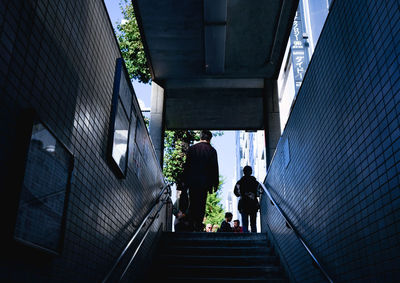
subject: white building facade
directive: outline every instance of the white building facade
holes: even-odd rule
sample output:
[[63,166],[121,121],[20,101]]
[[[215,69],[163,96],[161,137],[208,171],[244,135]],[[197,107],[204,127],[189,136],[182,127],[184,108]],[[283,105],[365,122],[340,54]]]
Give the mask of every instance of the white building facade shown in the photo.
[[[264,131],[250,132],[240,131],[236,131],[236,169],[235,171],[236,181],[240,179],[243,175],[243,168],[248,165],[252,167],[253,171],[253,176],[260,182],[264,182],[266,175],[266,165],[265,142],[265,136]],[[241,220],[241,216],[237,210],[237,206],[238,198],[233,195],[233,199],[235,200],[234,209],[235,209],[234,218]],[[257,229],[260,233],[260,216],[258,212],[257,219]]]
[[[278,87],[279,104],[281,132],[283,132],[297,94],[299,90],[316,45],[324,23],[329,11],[329,6],[333,0],[300,0],[294,21],[291,33],[282,63],[277,83]],[[252,132],[236,131],[236,168],[235,172],[236,180],[239,180],[243,175],[243,168],[247,165],[251,166],[253,170],[253,175],[259,182],[263,182],[267,174],[267,169],[265,147],[265,131]],[[227,207],[233,208],[234,219],[240,219],[240,213],[237,212],[237,198],[232,194],[232,201],[227,200]],[[258,230],[260,226],[259,222],[260,218],[258,214],[257,219]]]
[[292,28],[289,41],[288,42],[278,78],[278,88],[279,104],[281,132],[283,132],[297,94],[301,86],[302,81],[306,73],[307,68],[310,61],[327,16],[329,12],[329,6],[333,0],[300,0]]

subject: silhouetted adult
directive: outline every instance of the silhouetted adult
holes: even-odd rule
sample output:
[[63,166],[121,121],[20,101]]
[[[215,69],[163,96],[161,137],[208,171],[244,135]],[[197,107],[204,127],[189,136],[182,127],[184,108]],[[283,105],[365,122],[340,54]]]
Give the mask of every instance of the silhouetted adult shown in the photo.
[[200,142],[197,143],[189,148],[186,155],[186,160],[182,177],[184,188],[189,188],[189,215],[193,222],[194,231],[203,231],[203,226],[202,222],[204,217],[207,192],[212,192],[213,188],[217,189],[219,182],[219,176],[217,154],[216,150],[211,146],[210,142],[213,134],[207,130],[203,130],[201,134]]
[[257,212],[260,206],[259,205],[257,197],[259,193],[259,183],[254,176],[251,176],[252,172],[252,168],[249,166],[245,166],[243,170],[244,175],[236,184],[234,190],[234,194],[238,197],[240,197],[238,208],[239,212],[241,213],[243,225],[243,232],[248,232],[249,216],[250,218],[251,232],[257,232],[256,224],[256,220]]
[[230,224],[231,221],[233,216],[231,212],[226,212],[225,215],[225,220],[221,223],[221,227],[219,228],[217,232],[233,232],[233,229]]

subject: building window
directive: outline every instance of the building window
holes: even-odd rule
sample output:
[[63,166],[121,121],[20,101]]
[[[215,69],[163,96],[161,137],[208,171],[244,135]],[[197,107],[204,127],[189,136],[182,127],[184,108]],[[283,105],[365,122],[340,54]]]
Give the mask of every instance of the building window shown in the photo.
[[317,43],[322,30],[329,12],[330,2],[332,1],[327,0],[323,1],[319,0],[302,0],[304,8],[304,12],[307,25],[307,30],[311,37],[312,53]]
[[134,92],[122,58],[118,58],[116,64],[116,68],[114,80],[114,85],[110,125],[108,156],[112,167],[115,171],[118,177],[123,178],[126,176],[128,156],[128,148],[131,126],[132,116],[136,122],[135,115],[132,114],[133,106],[133,98]]
[[39,119],[35,113],[30,112],[25,115],[24,121],[29,121],[30,125],[26,132],[27,146],[24,165],[24,174],[19,199],[14,233],[14,237],[17,241],[36,248],[57,254],[61,253],[64,233],[66,206],[73,166],[73,155]]

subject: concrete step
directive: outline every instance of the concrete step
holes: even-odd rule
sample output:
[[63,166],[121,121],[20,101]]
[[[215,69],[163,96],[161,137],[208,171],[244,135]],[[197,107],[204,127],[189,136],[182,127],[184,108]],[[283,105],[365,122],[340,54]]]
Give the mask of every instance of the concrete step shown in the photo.
[[291,282],[287,279],[280,278],[276,278],[256,277],[246,278],[226,277],[222,278],[206,277],[200,277],[202,278],[194,277],[174,277],[172,276],[167,278],[168,281],[175,282],[205,282],[203,281],[212,282],[232,282],[230,281],[237,282],[257,282],[284,283],[288,283]]
[[246,247],[236,246],[229,247],[223,246],[169,246],[165,247],[165,246],[158,252],[162,255],[207,255],[230,256],[243,256],[266,255],[272,255],[272,248],[265,246],[250,246]]
[[208,265],[171,265],[167,264],[169,265],[165,265],[163,269],[169,272],[169,274],[173,275],[176,277],[182,276],[205,277],[225,277],[228,275],[232,277],[241,278],[247,278],[261,276],[267,278],[280,278],[282,274],[282,269],[278,266],[266,266],[262,265],[242,266],[217,266],[206,264]]
[[254,239],[238,240],[233,238],[231,239],[211,239],[203,238],[205,239],[194,238],[196,239],[188,238],[174,239],[165,239],[164,242],[165,245],[181,246],[185,246],[189,245],[194,246],[224,246],[228,247],[239,246],[263,246],[268,247],[269,243],[266,239],[262,240],[257,240],[259,239],[253,240]]
[[163,233],[162,239],[157,253],[150,268],[149,279],[180,282],[221,281],[250,282],[256,282],[260,281],[281,283],[288,282],[283,270],[279,263],[279,259],[274,253],[265,234],[247,233],[212,233],[199,232],[195,233]]
[[231,233],[225,232],[217,233],[195,232],[178,232],[180,233],[172,232],[166,232],[162,234],[164,239],[177,239],[175,240],[184,239],[208,239],[221,240],[225,239],[228,240],[233,239],[238,241],[247,240],[267,240],[266,234],[260,233]]
[[239,256],[215,255],[174,255],[165,254],[159,255],[156,259],[159,264],[167,263],[170,265],[175,264],[180,265],[184,264],[191,265],[200,265],[205,263],[205,262],[209,265],[221,265],[240,266],[263,265],[279,265],[279,257],[272,255],[252,255],[254,256],[246,255]]

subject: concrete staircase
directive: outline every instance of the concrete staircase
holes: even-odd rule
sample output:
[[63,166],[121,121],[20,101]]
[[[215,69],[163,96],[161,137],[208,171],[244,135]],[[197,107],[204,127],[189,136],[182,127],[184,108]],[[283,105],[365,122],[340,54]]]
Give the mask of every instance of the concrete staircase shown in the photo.
[[175,233],[169,232],[163,234],[157,254],[150,269],[150,279],[155,280],[172,281],[176,282],[225,281],[253,282],[257,281],[270,282],[289,282],[282,268],[279,264],[278,258],[274,253],[269,243],[265,234],[244,233]]

